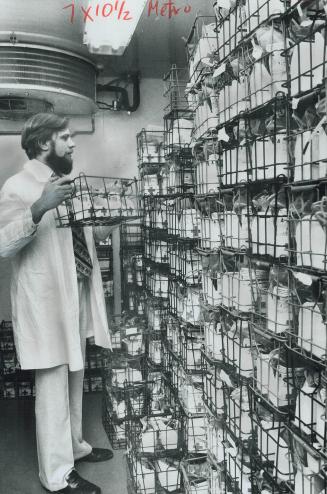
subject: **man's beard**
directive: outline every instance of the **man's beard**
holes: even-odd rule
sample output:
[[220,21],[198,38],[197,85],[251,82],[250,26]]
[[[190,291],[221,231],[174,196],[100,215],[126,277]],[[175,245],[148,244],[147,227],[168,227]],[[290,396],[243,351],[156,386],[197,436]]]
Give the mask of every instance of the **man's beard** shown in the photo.
[[58,176],[67,175],[71,173],[73,165],[73,161],[70,155],[61,157],[56,154],[54,143],[51,143],[51,148],[50,153],[47,158],[47,162],[48,164],[51,168]]

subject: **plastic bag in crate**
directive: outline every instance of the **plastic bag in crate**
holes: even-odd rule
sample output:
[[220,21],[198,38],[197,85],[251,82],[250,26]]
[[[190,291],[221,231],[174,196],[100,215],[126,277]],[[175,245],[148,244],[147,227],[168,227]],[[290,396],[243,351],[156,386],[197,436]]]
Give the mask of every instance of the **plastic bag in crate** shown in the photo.
[[155,463],[155,468],[159,484],[165,492],[176,492],[180,486],[181,476],[179,468],[179,462],[171,460],[172,461],[164,460],[157,460]]
[[155,470],[152,465],[144,461],[140,461],[136,460],[134,466],[133,472],[131,472],[134,482],[137,487],[137,492],[144,494],[156,494]]

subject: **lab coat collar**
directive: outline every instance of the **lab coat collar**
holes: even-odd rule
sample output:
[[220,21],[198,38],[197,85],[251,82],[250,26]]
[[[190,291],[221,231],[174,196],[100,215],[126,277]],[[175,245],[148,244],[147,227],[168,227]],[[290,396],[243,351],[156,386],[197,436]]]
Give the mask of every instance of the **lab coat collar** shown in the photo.
[[53,172],[52,169],[42,162],[35,159],[33,159],[29,161],[24,165],[24,169],[30,173],[40,182],[47,182],[51,176]]

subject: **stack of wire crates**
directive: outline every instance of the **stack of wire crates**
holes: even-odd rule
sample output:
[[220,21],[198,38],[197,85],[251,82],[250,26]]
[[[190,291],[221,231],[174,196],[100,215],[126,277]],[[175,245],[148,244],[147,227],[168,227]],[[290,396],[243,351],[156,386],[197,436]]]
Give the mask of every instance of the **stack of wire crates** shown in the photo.
[[113,347],[112,352],[107,352],[104,377],[102,421],[111,444],[114,449],[126,449],[126,421],[129,416],[135,417],[142,416],[145,412],[149,400],[146,386],[147,372],[145,361],[145,347],[144,340],[145,326],[143,318],[126,313],[115,325],[113,329]]
[[127,223],[121,225],[120,244],[122,272],[122,311],[139,316],[145,315],[144,277],[143,260],[143,252],[144,248],[142,226],[139,220],[136,222]]
[[32,371],[22,371],[20,368],[17,357],[14,340],[12,321],[7,321],[3,320],[0,324],[0,399],[29,398],[35,396],[34,375]]
[[[183,492],[219,494],[279,493],[326,494],[327,329],[326,298],[327,211],[326,28],[326,4],[317,0],[215,0],[212,17],[197,16],[187,42],[188,72],[173,66],[165,80],[168,102],[164,116],[164,164],[159,167],[158,186],[146,189],[144,205],[144,264],[147,289],[169,301],[156,320],[157,334],[150,337],[162,344],[161,358],[157,362],[172,409],[182,420],[182,434],[179,490]],[[136,490],[146,494],[161,492],[156,482],[148,488]],[[158,479],[160,468],[154,467],[154,478]]]
[[[203,302],[207,313],[204,322],[205,343],[202,357],[204,370],[204,396],[208,414],[208,460],[220,474],[220,487],[210,486],[211,492],[326,493],[326,238],[326,87],[325,83],[326,49],[326,11],[322,2],[278,1],[218,2],[214,5],[215,19],[197,18],[189,40],[190,81],[187,94],[195,103],[194,154],[197,165],[196,197],[200,222],[200,248],[202,259]],[[212,53],[215,35],[217,51]],[[218,109],[214,116],[207,110]]]
[[128,415],[127,400],[135,400],[135,409],[133,413],[137,415],[142,414],[143,409],[146,405],[146,400],[144,383],[146,378],[145,357],[145,344],[144,340],[145,326],[144,318],[145,310],[145,304],[143,291],[144,277],[142,266],[143,248],[141,227],[140,220],[120,225],[121,292],[121,314],[110,315],[110,324],[112,340],[112,352],[104,350],[105,362],[102,421],[113,449],[126,449],[126,422]]
[[[22,370],[19,364],[16,352],[12,323],[12,321],[2,321],[0,324],[0,399],[12,399],[31,398],[35,397],[34,371],[30,370]],[[85,362],[85,369],[83,389],[85,393],[102,391],[103,379],[103,354],[102,350],[87,339]]]

